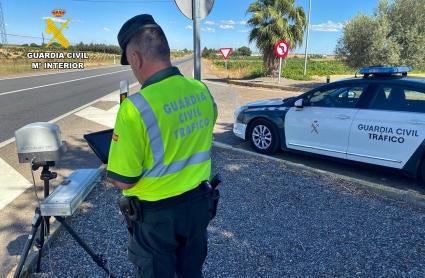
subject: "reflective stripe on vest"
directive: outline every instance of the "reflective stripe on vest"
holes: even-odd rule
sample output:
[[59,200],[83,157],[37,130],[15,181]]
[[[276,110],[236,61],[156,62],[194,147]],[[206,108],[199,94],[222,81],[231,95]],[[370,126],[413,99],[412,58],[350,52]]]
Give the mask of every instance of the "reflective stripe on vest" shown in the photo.
[[139,93],[135,93],[128,98],[132,102],[139,112],[147,128],[147,132],[150,142],[154,161],[152,169],[146,170],[142,173],[142,178],[147,177],[161,177],[170,174],[176,173],[188,166],[208,161],[211,157],[211,150],[197,153],[184,160],[180,160],[172,162],[168,165],[164,165],[164,145],[162,140],[161,133],[156,117],[151,107],[143,95]]

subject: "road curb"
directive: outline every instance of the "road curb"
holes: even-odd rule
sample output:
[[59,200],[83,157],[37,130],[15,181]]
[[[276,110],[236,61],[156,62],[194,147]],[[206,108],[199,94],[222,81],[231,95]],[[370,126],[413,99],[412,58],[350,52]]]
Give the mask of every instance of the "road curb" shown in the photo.
[[277,89],[291,91],[301,92],[305,92],[310,90],[314,88],[304,87],[300,87],[281,85],[266,84],[260,83],[254,83],[245,81],[233,80],[231,79],[226,81],[229,84],[243,86],[250,87],[254,87],[272,89]]
[[383,185],[349,177],[342,175],[318,169],[308,166],[283,160],[278,158],[273,157],[234,147],[230,145],[218,142],[213,142],[213,146],[220,148],[234,151],[257,157],[259,157],[281,163],[289,166],[294,167],[316,173],[329,176],[332,178],[340,179],[354,183],[357,186],[365,190],[399,201],[404,202],[417,207],[425,208],[425,196],[416,192],[411,191],[407,190],[402,190]]
[[[26,261],[21,272],[20,278],[26,278],[30,277],[33,272],[35,271],[38,255],[39,252],[32,246],[32,252],[28,256]],[[48,251],[49,245],[58,235],[61,228],[61,224],[57,220],[50,222],[50,234],[45,241],[43,246],[42,253]],[[95,177],[92,183],[100,183],[102,180],[106,169],[105,165],[101,165],[98,169]],[[6,275],[6,278],[12,278],[16,270],[17,266],[13,266],[15,267]]]

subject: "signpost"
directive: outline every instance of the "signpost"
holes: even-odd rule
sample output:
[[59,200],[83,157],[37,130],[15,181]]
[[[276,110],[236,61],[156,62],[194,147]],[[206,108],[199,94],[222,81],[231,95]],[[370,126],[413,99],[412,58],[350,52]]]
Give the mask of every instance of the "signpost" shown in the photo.
[[225,61],[225,65],[226,71],[226,73],[228,69],[227,64],[227,60],[230,56],[231,52],[232,54],[233,49],[231,48],[220,48],[220,52],[222,55]]
[[289,46],[287,42],[285,40],[281,39],[275,45],[274,49],[276,56],[280,59],[279,64],[279,72],[278,83],[280,83],[281,79],[282,62],[283,58],[284,58],[288,55],[289,51]]
[[176,5],[183,14],[185,16],[193,21],[193,29],[194,51],[194,78],[201,81],[201,61],[200,38],[200,21],[210,14],[211,11],[214,4],[214,0],[175,0]]

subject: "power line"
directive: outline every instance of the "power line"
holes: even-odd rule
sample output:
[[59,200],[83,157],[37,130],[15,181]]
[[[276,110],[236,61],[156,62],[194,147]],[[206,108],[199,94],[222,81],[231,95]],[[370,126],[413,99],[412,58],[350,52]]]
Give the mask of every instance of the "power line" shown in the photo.
[[[0,32],[0,35],[5,35],[6,37],[8,36],[12,37],[25,38],[37,39],[42,40],[45,38],[41,37],[26,35],[20,35],[16,34],[4,33]],[[104,45],[109,47],[112,46],[118,46],[114,44],[96,43],[82,43],[86,45],[93,44]],[[82,42],[69,42],[73,45],[77,45]]]
[[[0,35],[3,36],[3,35],[7,37],[7,36],[12,37],[23,38],[38,39],[42,41],[45,39],[42,37],[33,36],[27,35],[22,35],[14,34],[4,33],[0,32]],[[70,42],[70,43],[75,45],[79,43],[76,42]]]
[[42,39],[42,37],[30,36],[26,35],[22,35],[12,34],[0,32],[0,34],[3,36],[7,36],[5,37],[10,36],[24,38]]

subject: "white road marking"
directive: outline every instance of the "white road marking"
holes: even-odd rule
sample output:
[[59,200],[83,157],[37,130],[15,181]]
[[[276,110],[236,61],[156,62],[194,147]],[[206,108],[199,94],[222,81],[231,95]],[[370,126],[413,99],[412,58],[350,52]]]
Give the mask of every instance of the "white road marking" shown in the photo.
[[[64,118],[90,106],[97,102],[102,101],[115,101],[119,102],[119,90],[117,90],[99,99],[97,99],[91,102],[81,106],[62,115],[47,122],[51,123],[54,123]],[[1,148],[15,141],[14,137],[6,140],[0,143],[0,148]],[[140,84],[137,81],[129,86],[130,89]]]
[[75,114],[75,115],[94,122],[105,126],[110,128],[114,128],[115,124],[116,115],[119,109],[119,104],[117,104],[117,105],[106,111],[92,106],[86,108],[76,113]]
[[79,70],[63,71],[47,73],[39,74],[28,75],[20,76],[9,77],[5,78],[1,78],[0,81],[7,80],[24,78],[28,78],[44,76],[51,75],[59,74],[74,73],[79,72],[96,70],[101,69],[106,69],[118,67],[121,67],[121,65],[114,65],[116,66],[104,67],[98,67],[85,69]]
[[31,90],[41,88],[57,85],[62,84],[78,81],[94,78],[104,76],[113,74],[127,71],[131,71],[131,69],[125,69],[127,70],[122,70],[113,72],[95,75],[81,78],[70,80],[59,82],[43,85],[38,86],[34,87],[16,90],[2,93],[0,93],[0,96],[5,95],[17,93],[19,92]]
[[18,172],[12,167],[2,159],[0,157],[0,185],[1,189],[0,200],[0,210],[6,206],[16,198],[23,192],[31,186],[31,183],[27,180]]
[[[1,148],[9,144],[14,142],[15,140],[15,138],[11,138],[9,139],[4,141],[0,143],[0,148]],[[1,168],[0,170],[1,172]]]
[[[31,183],[10,165],[0,158],[0,210],[6,206],[15,199],[19,196],[27,189],[33,184]],[[119,104],[119,90],[116,90],[108,95],[77,108],[49,121],[51,124],[58,121],[77,112],[89,107],[95,103],[101,101],[115,101]],[[15,138],[11,138],[7,140],[0,143],[0,148],[12,143],[15,141]],[[129,87],[132,88],[140,84],[137,82],[130,85]],[[113,109],[117,109],[115,106]]]

